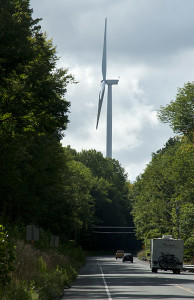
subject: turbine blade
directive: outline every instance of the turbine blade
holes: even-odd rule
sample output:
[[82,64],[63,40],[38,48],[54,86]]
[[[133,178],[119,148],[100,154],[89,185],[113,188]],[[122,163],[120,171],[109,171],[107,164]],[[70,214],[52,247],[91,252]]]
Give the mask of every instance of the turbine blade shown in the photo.
[[101,85],[101,89],[99,95],[98,111],[97,117],[96,130],[98,127],[99,119],[100,117],[101,109],[103,101],[104,94],[105,90],[105,86],[106,82],[104,81],[102,81]]
[[102,81],[101,84],[101,89],[99,94],[99,98],[102,102],[103,100],[105,89],[106,81]]
[[98,126],[100,115],[102,104],[102,103],[99,97],[98,110],[97,119],[96,128],[97,130]]
[[107,24],[107,18],[105,19],[105,23],[104,38],[103,50],[102,63],[102,71],[103,81],[107,80],[106,79],[106,71],[107,61],[106,46],[106,40]]

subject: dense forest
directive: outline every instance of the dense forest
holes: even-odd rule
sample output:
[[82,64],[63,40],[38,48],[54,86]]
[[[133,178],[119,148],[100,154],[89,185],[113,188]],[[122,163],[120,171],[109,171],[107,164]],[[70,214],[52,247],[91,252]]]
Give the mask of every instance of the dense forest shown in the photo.
[[[194,255],[194,153],[193,145],[194,125],[194,82],[190,82],[179,88],[175,100],[165,107],[161,107],[158,112],[158,118],[164,123],[169,123],[176,135],[167,141],[165,146],[154,153],[143,174],[140,174],[133,184],[128,181],[126,172],[117,160],[104,158],[102,154],[94,149],[78,152],[70,146],[64,148],[61,143],[68,125],[68,115],[70,111],[70,103],[65,97],[69,84],[76,84],[75,77],[66,70],[57,68],[58,57],[55,48],[52,43],[42,31],[40,24],[40,19],[33,20],[29,0],[0,0],[0,167],[0,222],[9,232],[10,228],[14,233],[27,225],[32,224],[43,230],[59,237],[61,242],[73,240],[87,250],[110,250],[114,252],[117,248],[127,248],[135,252],[142,243],[148,250],[150,238],[170,234],[174,237],[185,239],[185,257],[190,258]],[[135,234],[105,234],[94,232],[95,226],[112,226],[135,227]],[[21,229],[21,238],[25,236]]]

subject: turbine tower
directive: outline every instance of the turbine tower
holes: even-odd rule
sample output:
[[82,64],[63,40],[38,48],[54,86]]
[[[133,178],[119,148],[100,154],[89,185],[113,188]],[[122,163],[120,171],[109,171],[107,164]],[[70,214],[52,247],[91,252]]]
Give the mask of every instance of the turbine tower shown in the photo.
[[104,40],[103,50],[102,63],[102,74],[101,89],[99,95],[98,111],[96,128],[97,130],[98,126],[101,110],[103,99],[104,98],[105,86],[108,85],[107,105],[107,126],[106,145],[106,157],[108,158],[112,158],[112,85],[117,85],[119,80],[117,80],[113,79],[109,80],[106,79],[107,56],[106,49],[106,43],[107,23],[107,17],[105,20]]

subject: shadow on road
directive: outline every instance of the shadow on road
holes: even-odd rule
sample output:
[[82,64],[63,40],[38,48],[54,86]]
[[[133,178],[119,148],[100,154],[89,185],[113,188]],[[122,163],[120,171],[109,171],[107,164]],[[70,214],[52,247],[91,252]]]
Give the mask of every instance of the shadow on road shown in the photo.
[[[135,260],[135,263],[128,262],[124,263],[120,260],[115,261],[109,258],[102,258],[104,259],[98,258],[88,258],[87,263],[80,271],[79,277],[75,282],[70,290],[66,294],[63,299],[107,299],[107,295],[102,277],[103,275],[111,295],[112,299],[194,299],[194,294],[181,290],[182,286],[194,284],[194,274],[185,274],[177,275],[167,272],[152,273],[148,265],[144,265]],[[172,288],[173,287],[175,292],[171,293]],[[161,296],[160,291],[164,291]]]

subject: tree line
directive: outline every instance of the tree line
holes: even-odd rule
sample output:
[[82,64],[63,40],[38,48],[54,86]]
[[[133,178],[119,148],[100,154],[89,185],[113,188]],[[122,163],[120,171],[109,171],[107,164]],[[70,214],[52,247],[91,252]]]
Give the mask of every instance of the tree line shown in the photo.
[[170,139],[163,148],[152,154],[152,158],[150,162],[147,166],[143,174],[138,177],[133,187],[133,207],[132,212],[137,231],[137,236],[142,239],[148,250],[149,248],[150,239],[160,237],[166,234],[170,234],[175,238],[181,238],[184,240],[185,252],[185,258],[189,259],[194,256],[194,149],[193,145],[194,139],[194,83],[187,82],[183,88],[179,88],[175,100],[171,101],[166,107],[160,107],[158,114],[159,119],[165,123],[169,123],[174,132],[178,135]]

